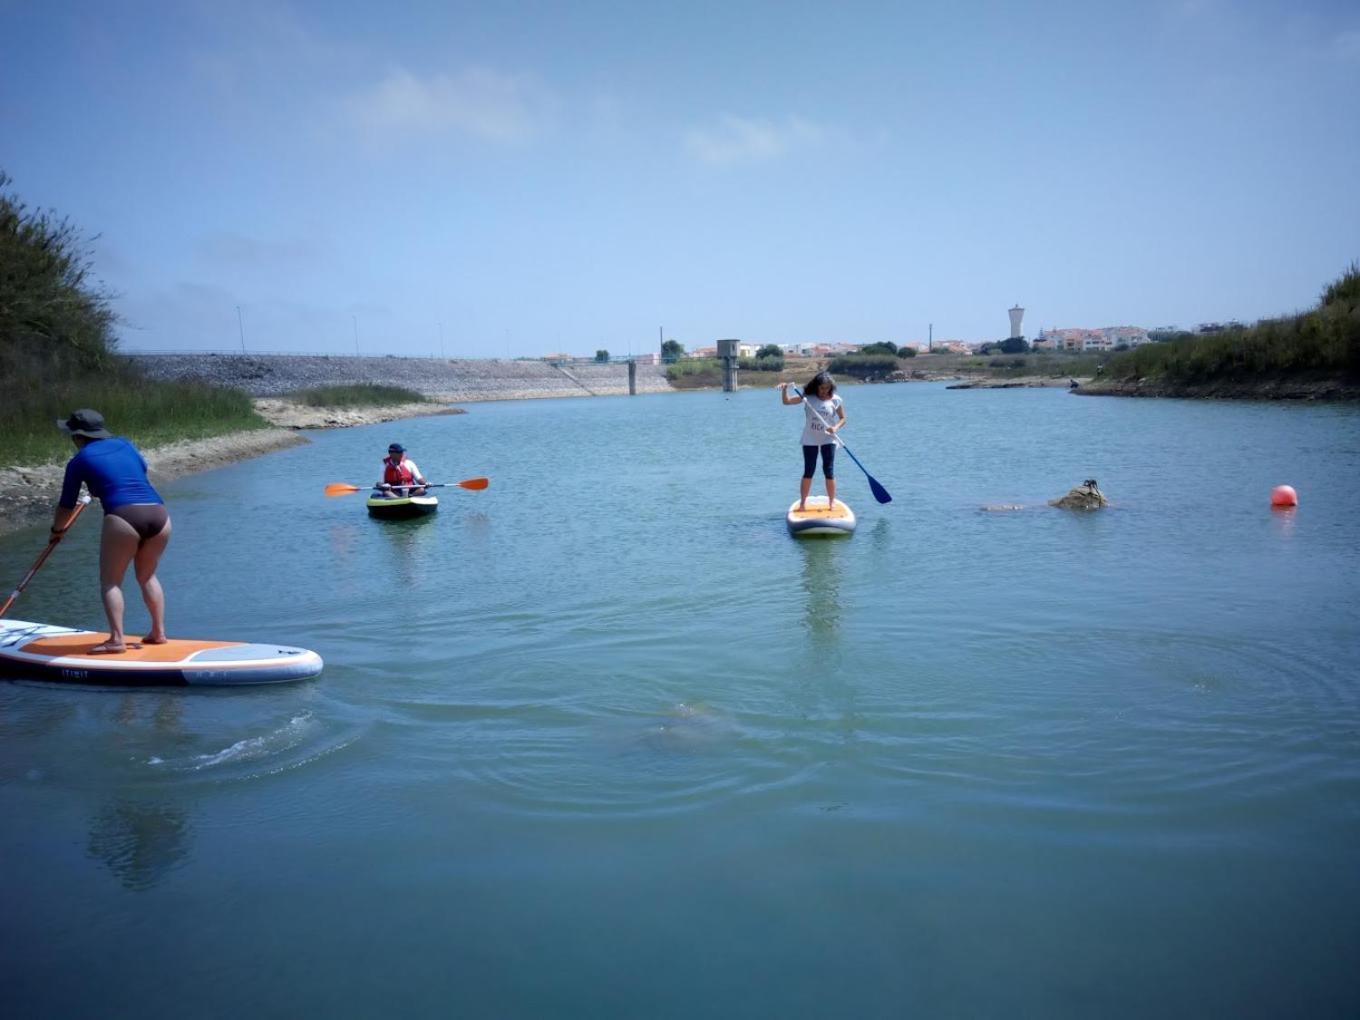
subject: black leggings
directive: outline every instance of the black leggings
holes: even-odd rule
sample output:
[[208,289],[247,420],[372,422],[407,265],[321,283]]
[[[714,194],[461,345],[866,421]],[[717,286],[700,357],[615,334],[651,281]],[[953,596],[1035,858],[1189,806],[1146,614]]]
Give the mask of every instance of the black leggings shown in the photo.
[[811,479],[814,475],[819,449],[821,453],[824,477],[829,480],[834,478],[834,462],[837,444],[829,443],[818,446],[803,445],[804,470],[802,478]]

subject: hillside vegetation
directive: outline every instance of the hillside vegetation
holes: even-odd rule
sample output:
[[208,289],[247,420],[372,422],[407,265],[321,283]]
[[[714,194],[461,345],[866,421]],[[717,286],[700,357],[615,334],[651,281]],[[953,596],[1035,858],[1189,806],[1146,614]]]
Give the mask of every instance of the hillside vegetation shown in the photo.
[[1181,334],[1168,341],[1140,346],[1136,349],[1114,355],[1104,364],[1103,376],[1113,382],[1143,380],[1189,386],[1220,382],[1265,382],[1284,379],[1329,380],[1350,383],[1360,382],[1360,264],[1353,264],[1344,274],[1324,289],[1317,307],[1298,315],[1262,321],[1251,327],[1236,326],[1208,336]]
[[118,355],[110,294],[95,282],[88,240],[70,220],[48,210],[30,210],[10,190],[10,177],[0,170],[0,465],[29,465],[65,458],[74,451],[70,442],[54,425],[76,408],[91,407],[103,413],[112,430],[145,445],[267,426],[244,393],[193,382],[162,383],[146,381]]

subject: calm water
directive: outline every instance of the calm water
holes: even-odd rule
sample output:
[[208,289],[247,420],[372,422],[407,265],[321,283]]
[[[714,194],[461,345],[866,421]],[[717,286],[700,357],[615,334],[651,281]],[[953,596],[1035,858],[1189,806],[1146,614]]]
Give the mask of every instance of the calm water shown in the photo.
[[[471,405],[468,414],[316,435],[311,445],[166,485],[177,529],[163,570],[174,634],[287,641],[318,649],[328,666],[317,682],[242,691],[96,691],[0,683],[0,831],[4,997],[12,1016],[270,1016],[1356,1016],[1360,1006],[1360,408],[1074,398],[1061,391],[957,391],[917,385],[846,389],[850,447],[896,498],[880,508],[853,462],[841,457],[841,492],[861,517],[849,541],[791,541],[781,516],[796,492],[801,414],[769,391]],[[400,524],[368,521],[360,497],[324,500],[327,481],[371,482],[388,441],[400,438],[432,480],[489,474],[489,491],[448,490],[437,518]],[[96,529],[84,521],[10,613],[22,619],[101,627],[94,572]],[[0,585],[18,579],[46,540],[41,528],[0,540]],[[1093,476],[1117,507],[1085,517],[1041,506]],[[1282,481],[1299,489],[1301,509],[1272,514],[1268,491]],[[1039,505],[1010,515],[978,510],[999,501]]]

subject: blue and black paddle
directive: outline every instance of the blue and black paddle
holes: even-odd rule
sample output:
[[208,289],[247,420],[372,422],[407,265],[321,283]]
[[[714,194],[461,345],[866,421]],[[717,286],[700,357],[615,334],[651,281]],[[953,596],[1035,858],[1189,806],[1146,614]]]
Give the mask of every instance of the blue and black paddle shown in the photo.
[[[838,434],[833,432],[832,437],[845,451],[866,475],[874,498],[882,505],[891,502],[892,496],[868,471],[843,441]],[[829,428],[832,427],[815,407],[809,404],[808,406],[823,424]],[[806,401],[806,397],[797,386],[790,386],[792,390]]]

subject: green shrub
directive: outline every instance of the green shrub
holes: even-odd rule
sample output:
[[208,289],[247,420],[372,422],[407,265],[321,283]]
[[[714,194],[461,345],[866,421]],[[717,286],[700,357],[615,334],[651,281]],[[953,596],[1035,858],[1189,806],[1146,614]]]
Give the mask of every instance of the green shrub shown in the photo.
[[196,382],[159,383],[147,381],[116,353],[115,320],[108,294],[91,282],[92,263],[87,240],[71,222],[48,210],[30,210],[7,190],[11,178],[0,170],[0,464],[30,465],[63,460],[74,454],[74,446],[54,425],[77,408],[93,408],[104,415],[111,430],[144,446],[267,426],[244,392]]
[[335,408],[380,406],[394,404],[426,402],[428,398],[418,392],[400,387],[366,383],[310,387],[292,394],[292,399],[307,406]]
[[721,373],[721,363],[718,359],[686,358],[671,364],[666,367],[667,378],[673,381],[690,376],[717,373]]
[[1360,378],[1360,266],[1352,265],[1342,277],[1324,289],[1319,307],[1303,314],[1260,322],[1251,327],[1234,325],[1209,335],[1180,334],[1165,342],[1145,345],[1113,356],[1106,364],[1106,376],[1122,380],[1156,378],[1183,384],[1205,383],[1219,379],[1243,380],[1270,377],[1306,376]]
[[0,170],[0,379],[72,376],[109,367],[116,344],[113,328],[116,318],[110,306],[109,295],[90,281],[92,262],[87,240],[70,221],[49,210],[31,210],[6,190],[12,179]]
[[896,357],[884,355],[848,355],[834,358],[827,369],[833,374],[846,375],[862,380],[885,378],[893,372],[898,370],[898,362]]
[[775,372],[782,372],[785,366],[785,357],[781,354],[773,356],[758,356],[754,358],[740,358],[738,362],[739,369],[746,371]]

